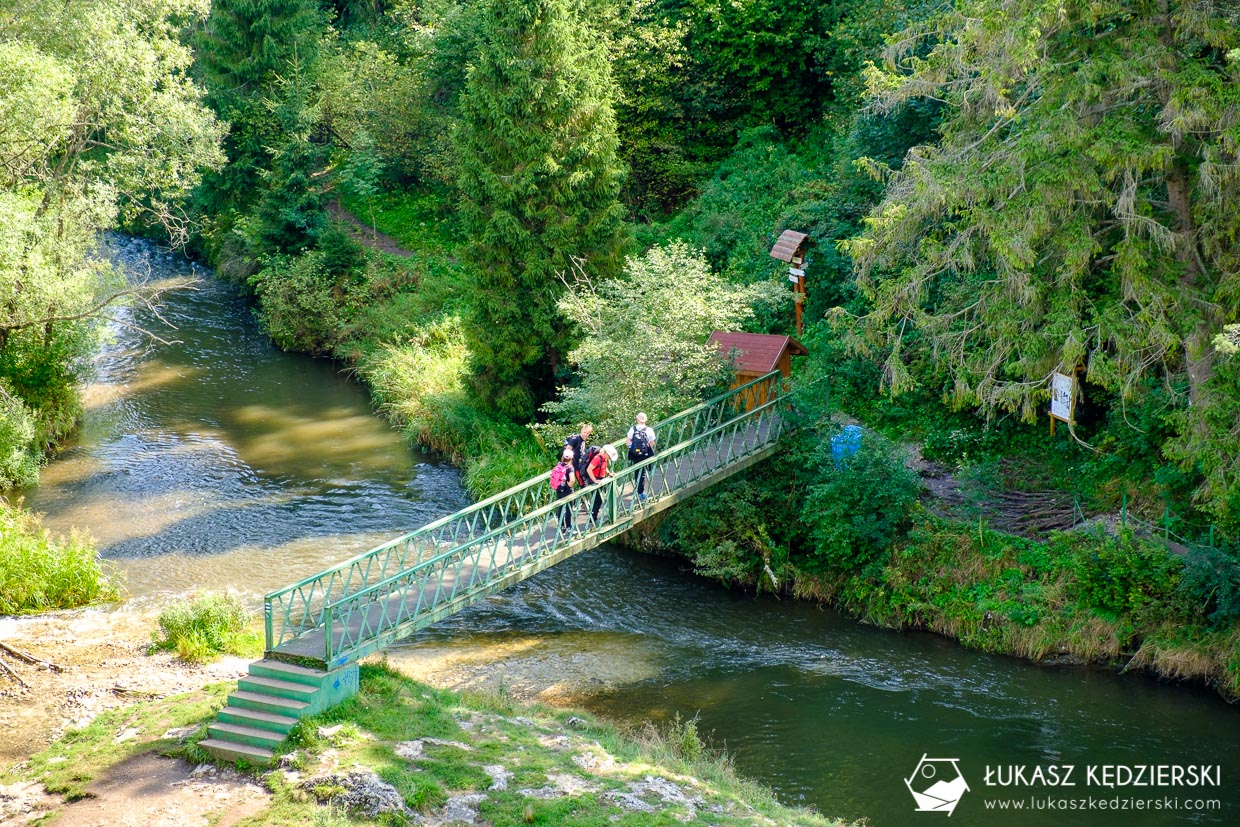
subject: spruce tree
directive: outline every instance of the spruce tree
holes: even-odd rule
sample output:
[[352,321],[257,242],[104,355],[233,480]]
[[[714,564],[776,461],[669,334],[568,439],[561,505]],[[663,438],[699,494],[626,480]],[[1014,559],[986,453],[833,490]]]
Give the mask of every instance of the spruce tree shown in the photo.
[[618,194],[624,169],[618,158],[612,82],[604,38],[579,18],[566,0],[488,0],[482,11],[479,46],[461,101],[461,123],[457,137],[463,209],[477,289],[466,331],[471,349],[475,389],[483,402],[514,418],[530,417],[539,403],[552,395],[557,367],[572,344],[569,330],[557,313],[556,304],[565,287],[559,278],[577,258],[590,273],[605,276],[616,273],[624,238]]
[[908,355],[922,345],[949,377],[942,393],[959,405],[1036,416],[1049,397],[1052,373],[1084,368],[1084,380],[1130,405],[1158,386],[1180,394],[1178,414],[1169,418],[1180,438],[1163,449],[1207,474],[1199,495],[1218,516],[1226,516],[1240,499],[1240,456],[1234,402],[1240,395],[1235,371],[1216,372],[1211,338],[1240,315],[1240,211],[1240,12],[1233,3],[1160,0],[1113,2],[1030,0],[962,0],[894,40],[886,67],[869,70],[870,87],[879,108],[892,109],[921,97],[947,102],[939,143],[911,150],[902,168],[890,175],[885,201],[868,218],[866,232],[848,245],[860,265],[859,285],[874,305],[864,331],[885,344],[887,383],[898,391],[920,380]]
[[231,125],[224,147],[229,160],[223,171],[207,178],[197,196],[201,209],[210,214],[221,215],[231,208],[246,209],[262,191],[262,171],[270,165],[270,148],[284,145],[287,139],[279,120],[270,113],[271,103],[281,97],[280,85],[296,69],[299,75],[313,68],[324,23],[317,0],[214,0],[206,23],[196,40],[196,72],[208,90],[207,102],[220,118]]

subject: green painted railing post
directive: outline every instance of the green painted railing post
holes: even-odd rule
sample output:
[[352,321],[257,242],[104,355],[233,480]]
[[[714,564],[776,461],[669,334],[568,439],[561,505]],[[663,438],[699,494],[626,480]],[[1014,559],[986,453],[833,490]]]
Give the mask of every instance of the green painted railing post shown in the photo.
[[618,520],[618,502],[616,477],[612,476],[609,481],[608,496],[608,503],[609,525],[614,525]]
[[324,615],[324,661],[328,666],[329,671],[332,655],[332,623],[335,612],[334,607],[329,604],[324,607],[323,617]]
[[1164,537],[1165,545],[1170,546],[1169,538],[1170,534],[1169,527],[1170,520],[1169,511],[1169,506],[1165,506],[1163,519],[1164,527]]
[[1121,528],[1126,528],[1127,510],[1127,498],[1126,489],[1122,493],[1121,522]]
[[269,652],[274,648],[273,637],[274,639],[273,628],[273,611],[271,601],[264,601],[264,617],[265,651]]

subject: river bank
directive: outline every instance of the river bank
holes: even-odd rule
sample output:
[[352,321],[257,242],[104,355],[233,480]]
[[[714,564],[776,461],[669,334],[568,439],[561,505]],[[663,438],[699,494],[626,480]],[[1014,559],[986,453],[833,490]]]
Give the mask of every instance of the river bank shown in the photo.
[[[1183,621],[1185,596],[1180,586],[1186,561],[1161,545],[1097,524],[1079,531],[1054,533],[1045,539],[1031,539],[993,530],[980,521],[967,524],[918,510],[907,537],[892,547],[879,564],[856,570],[807,571],[790,562],[781,567],[778,595],[825,605],[863,623],[898,632],[925,631],[940,635],[968,649],[1022,658],[1036,664],[1099,666],[1121,673],[1146,673],[1166,681],[1208,687],[1233,705],[1240,700],[1240,627],[1233,624],[1208,625]],[[623,543],[634,549],[671,556],[702,568],[700,561],[669,543],[659,524],[642,527]],[[738,585],[756,592],[752,580]]]
[[309,823],[345,824],[344,812],[378,815],[387,811],[423,824],[585,823],[603,811],[623,825],[670,817],[687,824],[780,824],[825,827],[842,824],[802,809],[783,807],[768,791],[737,776],[728,762],[711,756],[690,721],[670,732],[647,728],[629,737],[583,713],[526,704],[520,698],[546,685],[549,672],[528,674],[522,690],[461,695],[449,689],[451,668],[429,671],[421,684],[382,664],[365,666],[361,694],[300,735],[298,749],[272,773],[255,775],[199,763],[190,745],[246,669],[244,658],[224,658],[205,666],[189,665],[166,653],[145,655],[155,611],[121,606],[2,621],[0,639],[56,666],[23,670],[24,685],[0,693],[0,825],[30,824],[56,813],[57,825],[107,827]]

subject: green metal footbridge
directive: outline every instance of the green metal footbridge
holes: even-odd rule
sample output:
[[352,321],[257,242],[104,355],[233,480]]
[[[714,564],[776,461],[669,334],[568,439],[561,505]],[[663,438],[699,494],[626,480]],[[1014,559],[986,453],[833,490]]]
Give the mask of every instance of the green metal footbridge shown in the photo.
[[[775,453],[779,438],[789,430],[787,381],[776,371],[655,424],[659,450],[654,457],[618,470],[613,478],[556,501],[545,473],[264,597],[265,658],[251,665],[200,746],[222,759],[266,763],[299,718],[321,712],[357,692],[359,659],[576,554],[592,548],[681,501]],[[602,499],[597,524],[590,515],[596,496]],[[563,508],[569,510],[571,530],[562,530]],[[644,477],[645,498],[637,496],[638,481]],[[623,456],[622,439],[614,444]]]

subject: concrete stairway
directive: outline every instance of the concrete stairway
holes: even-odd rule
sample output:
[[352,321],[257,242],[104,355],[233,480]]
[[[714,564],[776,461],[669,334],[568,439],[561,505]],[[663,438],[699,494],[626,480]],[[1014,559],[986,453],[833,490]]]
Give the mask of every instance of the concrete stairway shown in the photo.
[[308,668],[272,659],[265,659],[249,665],[248,676],[241,678],[215,723],[208,726],[208,737],[199,742],[199,746],[220,760],[229,762],[244,761],[253,766],[273,763],[274,754],[300,719],[323,711],[358,691],[358,665],[352,664],[330,672]]

